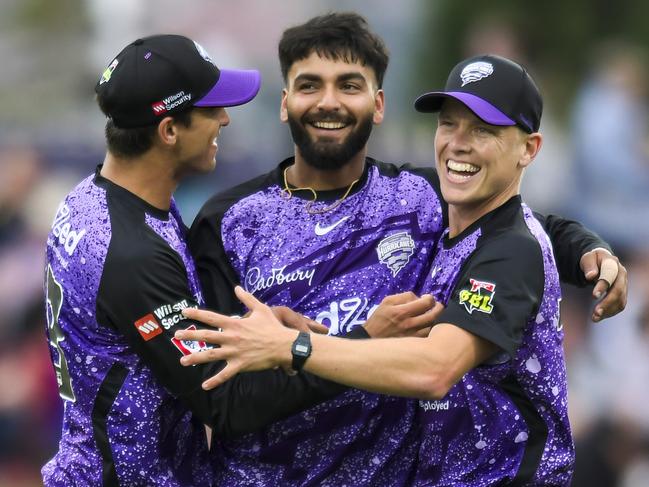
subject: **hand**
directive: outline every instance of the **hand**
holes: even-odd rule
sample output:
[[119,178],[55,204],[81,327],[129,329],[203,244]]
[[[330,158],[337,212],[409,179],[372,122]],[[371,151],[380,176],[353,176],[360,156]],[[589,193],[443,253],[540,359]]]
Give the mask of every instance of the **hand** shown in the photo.
[[625,308],[627,299],[627,271],[620,261],[606,249],[598,248],[584,254],[580,261],[580,266],[585,276],[588,281],[596,281],[592,295],[596,299],[604,298],[596,304],[591,319],[596,322],[615,315]]
[[247,318],[233,318],[209,311],[192,308],[187,308],[182,312],[186,317],[221,329],[221,331],[211,330],[180,330],[175,333],[175,337],[182,340],[204,341],[221,347],[193,353],[179,359],[184,366],[217,361],[227,361],[226,365],[219,373],[205,381],[202,385],[203,389],[209,390],[223,383],[240,372],[268,369],[278,366],[289,368],[292,360],[291,346],[297,335],[294,331],[283,326],[269,307],[259,301],[251,294],[236,286],[235,293],[240,300],[251,312]]
[[364,327],[368,334],[373,338],[397,337],[406,336],[427,336],[433,323],[444,308],[442,304],[435,301],[432,295],[426,294],[418,298],[413,292],[406,292],[399,294],[391,295],[384,298],[379,306],[366,321]]
[[277,306],[275,307],[271,307],[271,309],[276,318],[287,327],[301,331],[308,332],[312,332],[320,334],[328,334],[328,328],[324,325],[308,318],[305,316],[300,314],[285,306]]

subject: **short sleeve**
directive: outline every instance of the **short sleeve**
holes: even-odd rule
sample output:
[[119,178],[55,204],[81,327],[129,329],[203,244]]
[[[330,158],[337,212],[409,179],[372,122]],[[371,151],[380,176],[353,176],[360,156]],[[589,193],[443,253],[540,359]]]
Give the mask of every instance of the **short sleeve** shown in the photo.
[[493,343],[513,357],[520,344],[526,324],[537,311],[542,299],[545,279],[541,250],[539,244],[531,237],[504,234],[479,246],[463,267],[446,307],[438,321],[453,324]]

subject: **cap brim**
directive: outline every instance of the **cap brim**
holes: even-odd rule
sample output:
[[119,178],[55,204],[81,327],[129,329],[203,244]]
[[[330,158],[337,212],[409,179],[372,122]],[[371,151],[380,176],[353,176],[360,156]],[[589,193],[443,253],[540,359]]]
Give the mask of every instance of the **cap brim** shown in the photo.
[[417,98],[414,105],[417,111],[430,113],[439,111],[444,100],[448,98],[452,98],[458,100],[466,106],[478,117],[485,122],[492,125],[507,126],[511,126],[516,125],[516,122],[504,114],[490,103],[475,95],[463,92],[432,92],[421,95]]
[[199,107],[230,107],[244,104],[252,100],[257,94],[260,88],[261,80],[260,73],[256,70],[234,70],[220,69],[220,75],[218,81],[206,95],[193,105]]

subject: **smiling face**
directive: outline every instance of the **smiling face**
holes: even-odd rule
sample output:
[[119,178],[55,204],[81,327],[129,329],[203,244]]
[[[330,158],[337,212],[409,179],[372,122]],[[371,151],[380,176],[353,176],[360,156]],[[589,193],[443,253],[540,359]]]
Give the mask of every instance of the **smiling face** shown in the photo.
[[214,169],[216,162],[216,153],[218,149],[217,139],[221,128],[229,124],[230,119],[225,109],[221,107],[194,107],[191,114],[191,124],[187,127],[177,124],[177,129],[181,135],[176,151],[179,172],[185,174],[209,172]]
[[456,100],[450,98],[444,101],[439,116],[435,139],[436,162],[441,184],[442,195],[449,205],[450,213],[463,215],[465,223],[467,218],[473,220],[496,208],[518,193],[523,170],[531,163],[541,146],[541,137],[539,133],[527,134],[515,126],[496,126],[485,123],[463,104]]
[[373,124],[382,123],[384,104],[383,91],[379,89],[372,69],[359,63],[351,63],[324,58],[313,52],[309,57],[295,62],[288,71],[286,88],[283,92],[280,117],[282,121],[289,123],[292,136],[297,148],[296,156],[301,158],[312,167],[323,170],[336,170],[346,165],[356,156],[363,155]]

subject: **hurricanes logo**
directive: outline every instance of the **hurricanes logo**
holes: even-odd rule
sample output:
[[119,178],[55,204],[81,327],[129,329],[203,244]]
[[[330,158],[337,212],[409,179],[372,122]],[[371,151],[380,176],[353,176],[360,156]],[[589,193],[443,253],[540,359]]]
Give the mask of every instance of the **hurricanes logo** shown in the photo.
[[460,75],[462,82],[462,87],[469,83],[478,81],[489,76],[493,73],[493,67],[491,63],[485,62],[476,62],[465,66]]
[[204,48],[200,44],[195,41],[194,42],[195,46],[200,55],[202,56],[205,61],[209,62],[214,65],[216,65],[215,64],[211,57]]
[[484,313],[491,314],[493,308],[492,299],[495,293],[496,284],[470,278],[471,288],[461,290],[459,294],[459,303],[463,305],[470,314],[475,310],[477,310]]
[[402,270],[409,261],[414,252],[415,245],[411,235],[407,232],[399,232],[383,239],[378,245],[376,250],[378,255],[379,261],[387,266],[391,270],[394,277]]

